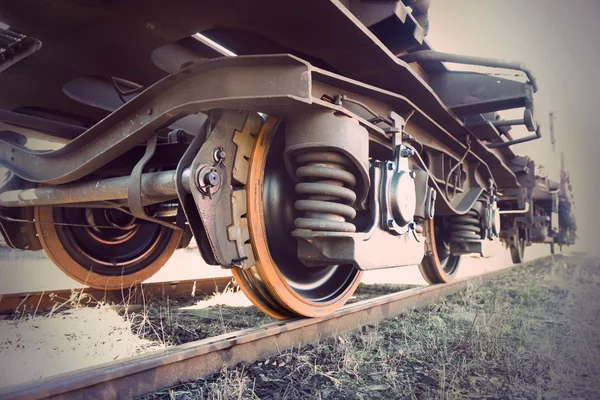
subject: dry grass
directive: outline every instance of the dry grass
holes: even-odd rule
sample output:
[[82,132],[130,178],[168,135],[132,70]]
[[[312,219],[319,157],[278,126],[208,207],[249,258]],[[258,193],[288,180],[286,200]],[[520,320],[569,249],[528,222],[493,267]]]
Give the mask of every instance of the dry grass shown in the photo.
[[274,321],[253,307],[244,307],[230,306],[219,304],[218,298],[235,295],[243,296],[238,286],[232,286],[219,293],[215,293],[211,296],[204,298],[200,302],[210,300],[218,304],[198,311],[187,310],[199,301],[175,301],[168,299],[146,299],[141,306],[124,310],[123,316],[131,323],[132,331],[139,336],[146,339],[157,341],[166,345],[177,345],[268,323]]
[[515,270],[493,284],[484,286],[472,285],[464,292],[422,310],[417,310],[372,326],[362,327],[359,331],[340,335],[333,340],[284,352],[274,358],[225,370],[207,379],[165,390],[146,397],[150,399],[333,398],[405,398],[410,399],[511,398],[552,399],[571,397],[594,398],[600,396],[600,375],[594,364],[600,357],[600,341],[598,337],[600,301],[600,270],[598,261],[582,260],[566,262],[561,259],[546,265]]
[[[236,284],[226,288],[223,292],[214,294],[199,301],[175,301],[167,299],[145,299],[142,305],[123,308],[123,315],[131,324],[133,332],[142,338],[156,341],[164,345],[176,345],[266,324],[275,321],[252,306],[245,306],[225,305],[241,303],[240,298],[244,303],[251,304],[245,298]],[[410,285],[396,285],[378,284],[376,285],[360,285],[351,302],[358,301],[414,287]],[[205,302],[213,305],[194,310],[194,304]]]

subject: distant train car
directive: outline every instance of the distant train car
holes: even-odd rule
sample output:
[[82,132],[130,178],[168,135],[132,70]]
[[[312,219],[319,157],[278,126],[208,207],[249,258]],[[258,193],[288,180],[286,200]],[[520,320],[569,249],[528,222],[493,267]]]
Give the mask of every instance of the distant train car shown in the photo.
[[507,190],[504,194],[500,203],[501,210],[501,237],[510,248],[513,262],[518,263],[522,262],[525,247],[533,243],[545,243],[550,245],[553,254],[557,243],[561,249],[565,245],[571,245],[575,242],[577,226],[574,214],[575,204],[569,175],[564,166],[564,153],[561,153],[561,161],[560,182],[551,181],[546,174],[536,174],[535,163],[527,158],[521,158],[522,162],[527,164],[526,173],[529,178],[521,180],[521,187]]
[[[205,262],[231,269],[240,286],[257,307],[274,318],[331,314],[349,299],[366,270],[419,264],[425,279],[432,283],[448,282],[456,275],[461,255],[480,252],[484,241],[498,237],[511,247],[514,261],[521,261],[525,245],[534,242],[571,244],[576,230],[567,172],[558,184],[535,175],[533,160],[515,155],[512,146],[542,137],[533,113],[533,97],[538,88],[533,74],[524,64],[433,51],[425,39],[429,0],[383,1],[170,1],[84,2],[71,0],[41,4],[32,0],[0,3],[0,163],[7,173],[0,189],[0,224],[5,241],[14,249],[43,250],[68,276],[89,286],[111,290],[138,283],[158,271],[177,248],[185,247],[194,236]],[[444,62],[521,70],[526,79],[518,81],[472,72],[449,71]],[[522,108],[521,120],[500,120],[498,111]],[[516,139],[509,132],[512,125],[524,125],[532,133]]]

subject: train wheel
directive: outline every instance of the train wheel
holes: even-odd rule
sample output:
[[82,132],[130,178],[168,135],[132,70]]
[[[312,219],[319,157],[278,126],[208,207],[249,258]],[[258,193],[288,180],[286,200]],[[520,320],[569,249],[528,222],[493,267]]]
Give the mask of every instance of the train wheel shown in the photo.
[[424,279],[430,284],[447,283],[454,279],[459,266],[460,256],[451,255],[448,243],[445,239],[445,234],[441,227],[441,219],[437,217],[426,221],[423,227],[425,239],[427,243],[428,252],[424,257],[419,268]]
[[277,319],[283,319],[295,316],[315,317],[329,314],[345,304],[359,284],[362,273],[349,265],[335,265],[323,267],[306,267],[297,257],[297,240],[290,234],[295,228],[294,224],[295,212],[294,206],[295,196],[294,185],[285,168],[283,158],[284,134],[275,135],[277,121],[270,117],[264,123],[256,140],[249,164],[249,173],[246,187],[247,197],[247,210],[250,238],[256,262],[254,266],[247,269],[233,269],[233,274],[241,288],[250,300],[263,312]]
[[[123,212],[114,209],[43,207],[35,207],[36,228],[41,244],[47,255],[66,275],[79,282],[90,287],[108,290],[116,290],[139,283],[156,273],[166,262],[177,248],[183,231],[175,231],[161,225],[140,221]],[[112,225],[116,228],[104,228]],[[93,225],[102,226],[94,228]]]
[[525,249],[525,240],[520,233],[518,233],[515,241],[510,246],[510,250],[512,262],[516,264],[522,263],[523,261]]

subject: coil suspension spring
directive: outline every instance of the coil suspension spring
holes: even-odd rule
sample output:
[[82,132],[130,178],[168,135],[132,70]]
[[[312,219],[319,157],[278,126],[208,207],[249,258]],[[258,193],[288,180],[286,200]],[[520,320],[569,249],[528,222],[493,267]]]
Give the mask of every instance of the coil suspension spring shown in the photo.
[[466,241],[477,241],[482,239],[482,220],[486,206],[486,195],[482,195],[475,203],[473,207],[464,215],[453,216],[449,218],[451,225],[451,232],[450,234],[451,240]]
[[295,208],[299,211],[305,212],[304,217],[295,219],[295,226],[299,229],[308,229],[316,231],[351,232],[357,231],[355,225],[347,221],[352,220],[356,215],[355,209],[349,205],[356,200],[356,194],[352,189],[356,183],[356,177],[347,170],[353,166],[352,162],[345,156],[339,153],[330,151],[313,151],[299,154],[296,158],[296,176],[301,182],[296,185],[295,189],[297,193],[308,198],[295,202]]

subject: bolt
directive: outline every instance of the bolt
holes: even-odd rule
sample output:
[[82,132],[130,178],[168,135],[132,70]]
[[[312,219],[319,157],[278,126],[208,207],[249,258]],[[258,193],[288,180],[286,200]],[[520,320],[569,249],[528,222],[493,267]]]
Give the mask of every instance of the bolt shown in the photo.
[[220,182],[220,176],[217,172],[213,171],[209,171],[211,172],[206,173],[203,178],[205,184],[211,186],[215,186],[219,184]]
[[394,221],[393,219],[389,219],[387,222],[388,227],[391,228],[394,226]]
[[411,156],[414,155],[414,150],[410,148],[406,147],[403,147],[400,153],[401,157],[406,158]]
[[219,148],[216,153],[216,157],[221,160],[225,159],[227,155],[227,153],[222,149],[224,148]]
[[150,108],[149,107],[146,111],[147,115],[151,115],[153,112],[154,111]]

